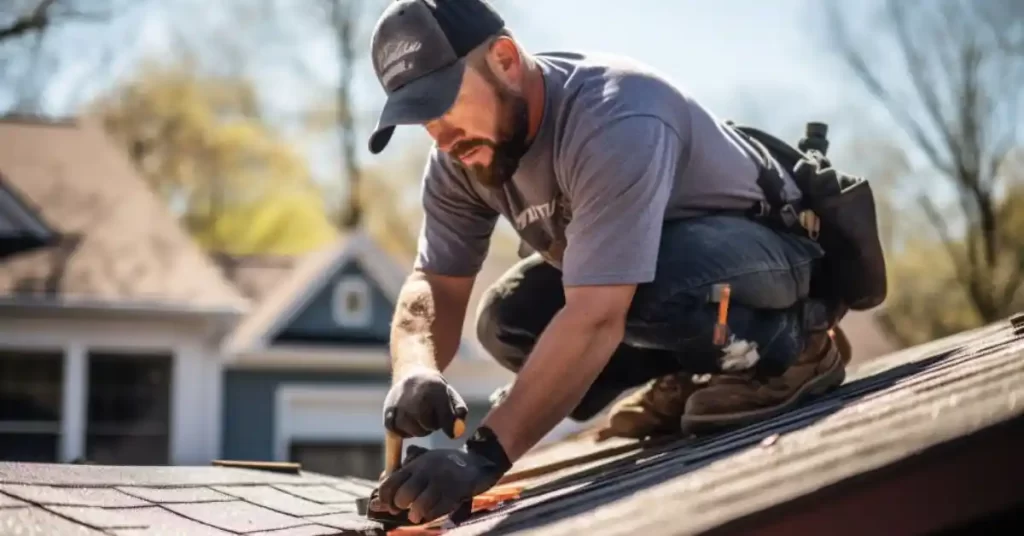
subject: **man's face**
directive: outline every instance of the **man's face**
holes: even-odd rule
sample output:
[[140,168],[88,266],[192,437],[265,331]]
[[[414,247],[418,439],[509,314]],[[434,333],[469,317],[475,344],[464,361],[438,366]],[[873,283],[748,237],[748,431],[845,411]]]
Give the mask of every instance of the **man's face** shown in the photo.
[[459,94],[452,108],[442,117],[426,124],[427,131],[438,144],[439,149],[447,153],[467,171],[471,177],[488,187],[499,188],[511,179],[525,150],[528,131],[527,101],[524,97],[508,87],[485,64],[477,68],[467,67]]

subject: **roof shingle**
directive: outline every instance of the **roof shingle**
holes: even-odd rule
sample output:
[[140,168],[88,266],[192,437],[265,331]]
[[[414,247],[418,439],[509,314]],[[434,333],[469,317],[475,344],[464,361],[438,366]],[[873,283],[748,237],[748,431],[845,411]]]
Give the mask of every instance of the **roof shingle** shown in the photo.
[[242,309],[247,303],[222,277],[214,264],[196,245],[138,175],[130,161],[107,138],[99,126],[89,121],[52,123],[0,120],[0,175],[64,237],[59,244],[9,260],[0,266],[0,295],[12,295],[22,299],[133,303],[201,309]]
[[207,535],[264,534],[277,536],[343,534],[379,534],[381,528],[356,514],[355,498],[369,494],[374,484],[363,480],[304,473],[296,475],[229,467],[127,467],[51,464],[0,463],[0,533],[30,534],[147,535]]
[[[598,462],[575,466],[518,483],[526,486],[520,497],[491,512],[482,512],[446,534],[453,536],[518,533],[553,535],[597,534],[688,534],[701,533],[778,506],[901,461],[957,439],[1024,416],[1024,340],[1019,327],[1004,322],[899,352],[852,370],[845,384],[834,393],[781,416],[734,431],[703,438],[680,439],[658,447],[640,449]],[[603,448],[591,437],[540,451],[521,460],[513,471]],[[621,447],[621,441],[603,447]]]

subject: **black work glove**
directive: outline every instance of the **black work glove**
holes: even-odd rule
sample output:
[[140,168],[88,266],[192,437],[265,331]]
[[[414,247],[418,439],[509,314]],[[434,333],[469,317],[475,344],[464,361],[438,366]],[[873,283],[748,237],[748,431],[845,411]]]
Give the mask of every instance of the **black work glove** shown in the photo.
[[386,429],[405,438],[427,436],[435,430],[442,429],[450,438],[455,438],[455,423],[457,419],[465,419],[468,413],[468,408],[464,400],[446,381],[440,372],[423,366],[397,379],[388,392],[384,405],[384,425]]
[[467,443],[466,450],[452,449],[424,450],[419,448],[415,454],[411,452],[405,464],[381,483],[378,489],[381,504],[386,505],[393,514],[409,509],[409,520],[417,524],[430,521],[451,513],[475,496],[492,488],[508,470],[511,465],[500,445],[489,430],[482,429]]

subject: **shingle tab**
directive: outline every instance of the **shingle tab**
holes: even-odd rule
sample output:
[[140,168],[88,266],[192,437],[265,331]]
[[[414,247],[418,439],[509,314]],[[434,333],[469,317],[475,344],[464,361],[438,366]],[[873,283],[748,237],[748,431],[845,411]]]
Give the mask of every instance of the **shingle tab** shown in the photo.
[[165,505],[168,509],[193,520],[229,531],[242,532],[267,531],[279,529],[296,527],[313,522],[286,515],[252,504],[241,501],[228,502],[188,504],[175,504]]
[[150,487],[126,486],[115,488],[120,491],[138,498],[155,503],[191,503],[235,500],[233,497],[220,493],[208,487]]
[[27,503],[4,494],[0,493],[0,508],[5,508],[20,507],[27,506]]
[[147,508],[141,517],[140,521],[145,523],[145,528],[108,529],[108,532],[117,536],[179,536],[183,535],[192,536],[232,536],[236,533],[225,531],[196,522],[161,508],[153,509]]
[[348,514],[333,514],[322,516],[315,516],[306,518],[308,521],[348,531],[365,531],[379,528],[380,526],[355,513]]
[[369,495],[369,491],[363,494],[355,494],[356,486],[339,489],[333,486],[323,485],[276,485],[275,488],[295,496],[311,501],[323,504],[352,503],[355,499]]
[[85,506],[114,507],[127,507],[150,506],[148,502],[132,497],[114,489],[93,487],[89,488],[8,484],[0,484],[0,491],[7,494],[33,503],[46,505]]
[[268,486],[218,486],[213,489],[219,492],[239,498],[263,507],[294,516],[302,516],[323,515],[347,510],[344,506],[331,506],[312,502]]
[[103,533],[93,529],[64,519],[50,512],[34,507],[27,508],[10,508],[0,509],[0,534],[6,535],[29,536],[103,536]]
[[103,529],[126,528],[146,528],[148,524],[145,520],[146,516],[158,510],[163,510],[158,507],[132,508],[111,508],[64,506],[49,506],[48,510],[62,516],[79,522],[83,524]]
[[338,529],[317,525],[307,525],[305,526],[266,532],[249,533],[245,536],[337,536],[339,533]]

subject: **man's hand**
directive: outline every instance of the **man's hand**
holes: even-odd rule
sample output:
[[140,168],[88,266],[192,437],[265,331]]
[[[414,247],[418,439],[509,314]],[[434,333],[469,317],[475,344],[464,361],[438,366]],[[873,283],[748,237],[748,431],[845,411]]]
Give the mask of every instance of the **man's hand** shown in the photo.
[[455,449],[441,449],[418,453],[401,468],[382,482],[378,489],[380,501],[395,512],[409,509],[409,520],[417,524],[433,520],[453,512],[464,502],[489,489],[497,483],[504,472],[499,466],[482,455]]
[[451,438],[455,438],[455,423],[457,419],[465,419],[468,413],[468,407],[460,395],[446,381],[439,371],[426,367],[417,367],[404,370],[404,375],[396,380],[387,394],[384,405],[384,426],[389,430],[403,437],[419,437],[428,435],[435,430],[442,429]]

